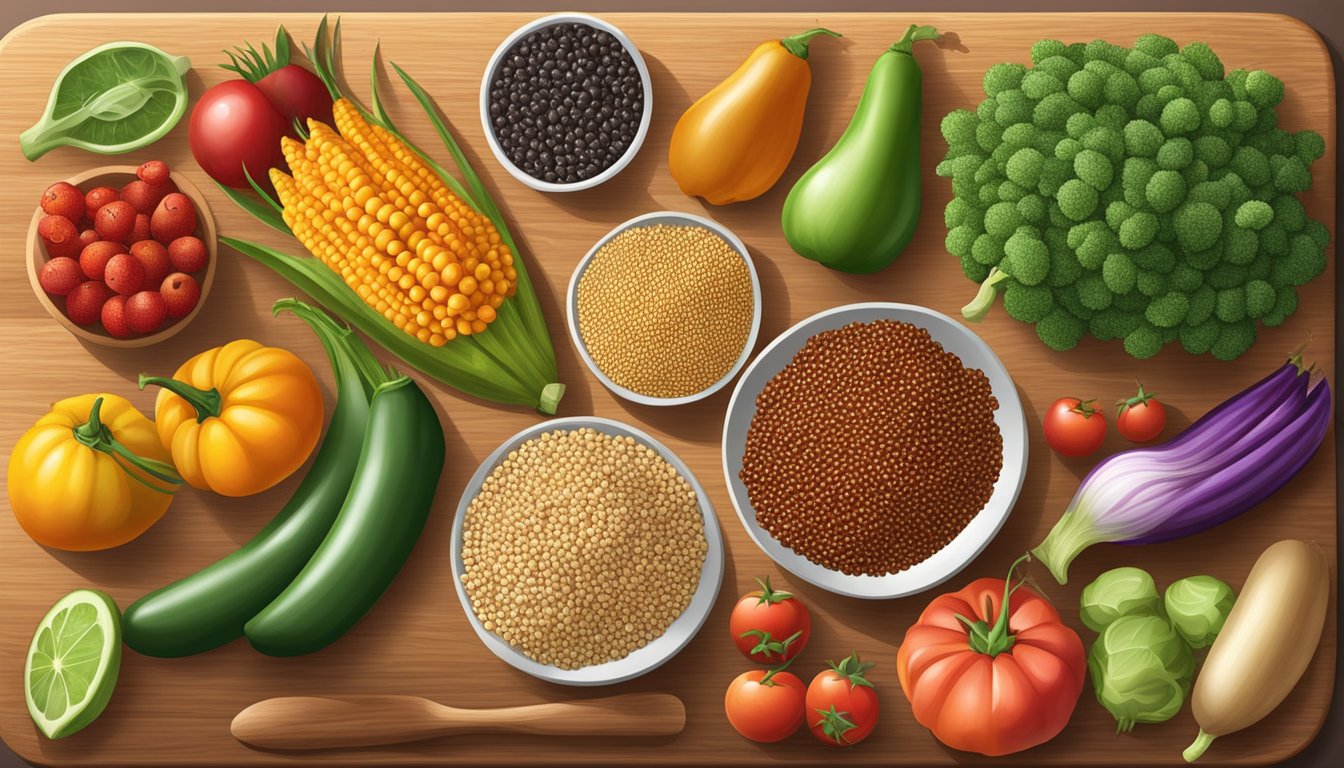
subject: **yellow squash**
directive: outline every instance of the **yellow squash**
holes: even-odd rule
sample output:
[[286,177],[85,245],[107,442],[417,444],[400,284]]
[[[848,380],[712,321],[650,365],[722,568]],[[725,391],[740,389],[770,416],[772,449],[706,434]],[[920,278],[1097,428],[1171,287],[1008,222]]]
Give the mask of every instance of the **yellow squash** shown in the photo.
[[153,424],[123,397],[107,394],[89,394],[61,400],[17,441],[8,463],[8,494],[13,513],[24,531],[41,545],[63,550],[86,551],[115,547],[136,538],[160,519],[173,499],[173,491],[181,480],[168,462],[169,455],[160,442]]
[[817,28],[780,40],[763,42],[735,72],[692,105],[677,122],[672,135],[669,156],[669,170],[684,194],[703,197],[712,204],[721,205],[755,198],[769,189],[783,175],[798,144],[812,75],[807,62],[809,40],[818,33],[840,37],[833,31]]
[[282,481],[302,465],[318,441],[324,417],[321,393],[311,369],[293,353],[249,340],[238,340],[203,352],[184,363],[171,378],[140,376],[140,386],[155,385],[162,387],[155,404],[156,424],[162,445],[169,449],[181,475],[192,486],[235,497],[256,494]]

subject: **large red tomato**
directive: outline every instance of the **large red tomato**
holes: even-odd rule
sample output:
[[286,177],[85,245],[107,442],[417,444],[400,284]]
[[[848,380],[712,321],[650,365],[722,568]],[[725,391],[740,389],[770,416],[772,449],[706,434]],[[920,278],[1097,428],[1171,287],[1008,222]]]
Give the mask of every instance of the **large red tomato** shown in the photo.
[[1080,697],[1086,672],[1084,648],[1078,634],[1062,623],[1053,605],[1029,588],[1002,579],[984,578],[970,583],[964,589],[935,598],[907,633],[897,655],[898,676],[918,722],[931,730],[937,739],[951,748],[993,756],[1021,751],[1050,740],[1065,727]]
[[229,187],[249,188],[244,168],[253,180],[264,187],[268,184],[268,172],[271,167],[285,168],[280,140],[289,131],[289,124],[257,86],[244,80],[230,80],[210,88],[201,97],[193,109],[189,125],[189,145],[195,160],[211,178]]

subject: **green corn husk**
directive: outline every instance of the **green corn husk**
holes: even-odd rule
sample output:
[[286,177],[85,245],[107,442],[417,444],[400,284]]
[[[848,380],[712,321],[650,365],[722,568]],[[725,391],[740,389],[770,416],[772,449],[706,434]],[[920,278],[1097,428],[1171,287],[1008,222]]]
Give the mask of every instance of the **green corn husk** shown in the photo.
[[[400,330],[361,299],[337,274],[313,256],[295,256],[238,238],[220,237],[222,243],[267,266],[409,365],[461,392],[492,402],[533,407],[545,415],[554,414],[565,387],[559,383],[555,356],[545,320],[521,255],[497,204],[467,159],[424,89],[396,63],[391,65],[419,103],[448,150],[466,185],[399,132],[384,109],[378,95],[377,70],[379,51],[375,49],[370,111],[344,90],[335,76],[340,37],[339,20],[330,31],[325,16],[318,28],[315,46],[304,50],[334,99],[344,98],[353,103],[370,123],[382,126],[420,156],[460,198],[493,222],[503,241],[515,255],[516,292],[497,309],[497,316],[485,332],[457,337],[441,347],[433,347]],[[288,233],[276,202],[253,181],[262,203],[235,190],[224,190],[233,201],[267,226]]]

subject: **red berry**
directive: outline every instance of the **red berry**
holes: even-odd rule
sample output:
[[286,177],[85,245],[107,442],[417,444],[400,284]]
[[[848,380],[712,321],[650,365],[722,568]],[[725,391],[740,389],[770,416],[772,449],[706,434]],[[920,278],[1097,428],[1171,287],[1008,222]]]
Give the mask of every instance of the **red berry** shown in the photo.
[[126,320],[126,296],[114,295],[105,302],[102,307],[100,317],[103,326],[108,333],[115,338],[126,338],[132,336],[134,332]]
[[132,230],[125,242],[132,243],[153,239],[150,224],[150,215],[137,212]]
[[125,306],[125,316],[127,323],[132,330],[138,333],[150,333],[159,328],[165,321],[167,314],[166,306],[163,298],[159,292],[150,290],[143,290],[126,299]]
[[86,246],[99,241],[99,237],[94,229],[90,228],[82,231],[79,236],[80,241],[82,246]]
[[141,180],[137,179],[129,182],[123,187],[120,194],[122,200],[129,203],[141,214],[151,214],[162,198],[168,191],[162,187],[153,187]]
[[168,275],[162,283],[160,292],[165,302],[168,316],[175,319],[183,317],[190,313],[196,306],[199,301],[201,290],[199,284],[192,276],[180,272]]
[[117,242],[125,242],[133,230],[137,212],[131,204],[125,201],[117,200],[100,207],[94,217],[94,228],[102,239]]
[[166,163],[160,160],[151,160],[141,165],[137,170],[136,174],[139,179],[152,187],[158,187],[170,181],[170,170]]
[[43,264],[39,271],[39,283],[45,292],[54,296],[66,296],[86,279],[77,261],[69,257],[56,257]]
[[80,284],[66,296],[66,314],[74,324],[84,326],[91,325],[100,319],[102,305],[115,294],[105,283],[90,280]]
[[208,250],[202,240],[194,236],[186,236],[175,239],[169,243],[167,251],[174,269],[181,272],[190,273],[198,272],[207,265],[209,256]]
[[97,212],[103,205],[119,200],[119,194],[116,190],[106,186],[100,186],[90,190],[85,194],[86,214],[86,220],[90,222],[94,221]]
[[128,296],[140,291],[146,284],[144,268],[136,257],[127,253],[121,253],[111,257],[105,268],[105,281],[108,286],[123,296]]
[[178,238],[193,234],[197,225],[195,207],[188,197],[180,193],[170,193],[164,197],[151,216],[151,229],[154,239],[167,244]]
[[77,224],[85,218],[86,214],[85,196],[75,185],[62,181],[52,184],[44,193],[41,200],[41,209],[48,214],[62,216]]
[[130,249],[130,254],[136,258],[144,269],[144,285],[149,286],[158,286],[168,274],[173,271],[173,266],[166,248],[156,240],[143,240],[134,243]]
[[76,257],[82,249],[78,229],[72,221],[64,216],[53,214],[47,214],[40,219],[38,225],[38,233],[43,242],[47,254],[51,257]]
[[84,247],[79,258],[79,263],[82,270],[89,279],[100,282],[105,279],[105,271],[107,263],[114,255],[127,253],[126,247],[120,243],[100,240]]

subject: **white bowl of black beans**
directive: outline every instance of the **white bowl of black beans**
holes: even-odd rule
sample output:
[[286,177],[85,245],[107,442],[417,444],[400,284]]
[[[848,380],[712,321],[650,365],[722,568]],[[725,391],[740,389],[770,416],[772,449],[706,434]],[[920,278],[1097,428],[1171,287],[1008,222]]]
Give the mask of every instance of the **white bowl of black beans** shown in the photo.
[[514,178],[528,186],[544,192],[570,192],[596,187],[620,173],[638,152],[649,129],[652,113],[652,87],[649,71],[636,46],[618,27],[588,14],[566,13],[541,17],[517,29],[498,46],[484,70],[480,92],[480,113],[485,136],[494,156]]

